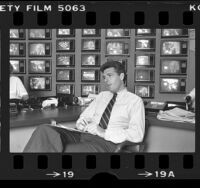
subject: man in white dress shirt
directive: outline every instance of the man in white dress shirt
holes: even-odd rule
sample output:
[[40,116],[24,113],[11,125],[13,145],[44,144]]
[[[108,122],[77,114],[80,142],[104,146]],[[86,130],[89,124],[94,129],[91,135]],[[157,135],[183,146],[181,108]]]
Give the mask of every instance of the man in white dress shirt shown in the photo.
[[[145,128],[145,113],[142,99],[138,96],[128,91],[127,90],[124,84],[125,74],[124,68],[120,62],[114,61],[110,61],[101,66],[100,70],[103,74],[103,78],[107,86],[108,90],[99,93],[96,98],[84,111],[80,116],[76,123],[76,128],[84,132],[83,133],[67,130],[62,128],[45,125],[39,126],[34,132],[24,150],[24,152],[114,152],[118,144],[125,141],[129,141],[137,143],[143,140]],[[115,102],[113,102],[109,118],[106,114],[108,121],[105,128],[102,127],[101,122],[104,112],[112,99],[115,94]]]

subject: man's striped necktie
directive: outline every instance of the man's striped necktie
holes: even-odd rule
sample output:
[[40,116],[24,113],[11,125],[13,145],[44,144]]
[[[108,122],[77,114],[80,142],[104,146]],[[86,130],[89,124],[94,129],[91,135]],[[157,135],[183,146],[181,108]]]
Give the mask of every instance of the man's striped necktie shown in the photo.
[[116,101],[117,93],[114,93],[112,98],[108,104],[104,112],[103,113],[103,114],[100,120],[99,126],[104,129],[106,129],[109,121],[112,109],[115,102]]

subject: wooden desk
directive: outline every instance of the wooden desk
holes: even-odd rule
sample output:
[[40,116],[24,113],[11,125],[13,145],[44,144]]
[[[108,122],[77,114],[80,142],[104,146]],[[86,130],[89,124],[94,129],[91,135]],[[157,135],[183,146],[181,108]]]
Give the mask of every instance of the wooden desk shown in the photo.
[[43,109],[45,110],[38,109],[32,110],[28,110],[24,112],[21,112],[15,116],[11,117],[10,118],[10,128],[25,127],[38,125],[48,123],[50,123],[52,119],[58,122],[63,122],[76,121],[81,113],[84,109],[84,107],[76,106],[67,106],[66,108],[62,107],[51,109]]

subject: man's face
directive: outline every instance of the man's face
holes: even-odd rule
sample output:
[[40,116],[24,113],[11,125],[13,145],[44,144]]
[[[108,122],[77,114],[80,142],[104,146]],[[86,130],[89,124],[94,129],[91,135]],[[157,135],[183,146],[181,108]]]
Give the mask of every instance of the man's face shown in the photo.
[[119,75],[112,66],[111,68],[108,68],[104,70],[103,74],[103,78],[109,91],[113,92],[113,93],[117,92],[121,89],[122,89],[124,85],[123,86],[123,82],[124,74],[122,73]]

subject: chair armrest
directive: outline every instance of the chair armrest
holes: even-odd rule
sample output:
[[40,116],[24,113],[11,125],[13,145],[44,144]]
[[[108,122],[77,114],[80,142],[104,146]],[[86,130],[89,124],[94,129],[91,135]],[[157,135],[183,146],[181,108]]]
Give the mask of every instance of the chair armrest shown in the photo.
[[125,148],[130,146],[132,148],[131,151],[134,152],[139,152],[140,151],[140,147],[143,143],[142,142],[136,143],[128,141],[125,141],[117,145],[117,147],[115,151],[113,152],[120,152]]

